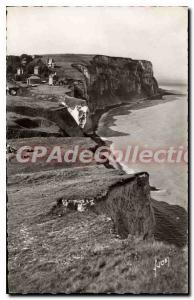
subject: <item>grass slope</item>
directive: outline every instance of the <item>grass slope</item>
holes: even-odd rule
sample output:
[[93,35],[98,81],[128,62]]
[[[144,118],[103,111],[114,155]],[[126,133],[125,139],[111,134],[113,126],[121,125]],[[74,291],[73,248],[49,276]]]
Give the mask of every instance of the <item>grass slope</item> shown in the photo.
[[[41,215],[34,220],[36,222],[27,223],[23,223],[20,229],[20,233],[13,232],[9,234],[15,236],[9,246],[9,292],[12,293],[187,293],[187,259],[184,251],[172,246],[157,242],[147,242],[131,237],[125,240],[121,240],[114,234],[112,221],[104,215],[96,215],[91,212],[80,213],[76,212],[65,215]],[[158,270],[155,278],[154,268],[155,258],[161,260],[169,256],[170,266],[165,266]],[[15,244],[20,243],[20,250]]]

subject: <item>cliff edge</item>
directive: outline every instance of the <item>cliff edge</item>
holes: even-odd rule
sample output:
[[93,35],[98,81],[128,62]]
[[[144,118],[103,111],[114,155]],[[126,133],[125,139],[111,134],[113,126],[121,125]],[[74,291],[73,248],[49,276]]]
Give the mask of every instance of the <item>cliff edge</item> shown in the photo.
[[84,83],[80,88],[82,91],[82,97],[86,99],[92,116],[94,116],[97,112],[117,105],[131,102],[133,99],[153,97],[159,94],[158,84],[153,74],[153,67],[151,61],[141,60],[134,60],[130,58],[111,57],[100,55],[95,55],[89,63],[72,64],[72,66],[82,73],[84,77]]

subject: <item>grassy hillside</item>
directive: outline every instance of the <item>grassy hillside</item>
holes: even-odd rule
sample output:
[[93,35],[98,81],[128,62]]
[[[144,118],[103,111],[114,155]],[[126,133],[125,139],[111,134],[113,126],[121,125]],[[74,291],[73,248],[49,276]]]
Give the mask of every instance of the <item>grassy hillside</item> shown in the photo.
[[[97,216],[92,213],[83,213],[75,212],[65,216],[55,215],[41,215],[31,222],[21,224],[19,237],[20,249],[16,247],[16,240],[12,237],[12,243],[9,243],[9,253],[10,257],[9,266],[9,293],[16,293],[115,293],[187,293],[187,257],[185,251],[172,246],[157,242],[147,242],[130,237],[124,240],[120,240],[113,232],[113,225],[109,218],[104,215]],[[155,264],[155,258],[161,260],[168,257],[171,265],[157,269],[156,277],[153,269]],[[9,235],[15,237],[16,231],[12,231]]]
[[[36,164],[30,163],[20,164],[13,159],[8,162],[8,180],[7,184],[8,202],[8,279],[9,293],[164,293],[187,293],[187,248],[180,248],[168,243],[147,240],[136,236],[129,236],[122,240],[115,231],[115,227],[109,216],[105,215],[103,211],[99,214],[90,209],[83,212],[68,210],[56,206],[56,201],[60,197],[67,199],[94,199],[96,195],[103,195],[109,186],[126,176],[120,171],[106,168],[102,165],[77,166],[60,164],[47,164],[42,160]],[[72,149],[74,145],[78,143],[86,149],[95,148],[95,143],[89,138],[64,138],[39,138],[10,140],[10,144],[17,148],[23,145],[60,145]],[[157,270],[156,278],[154,270],[155,259],[162,260],[169,257],[170,266],[166,265]],[[163,216],[159,213],[161,209],[158,202],[158,211],[159,225],[164,226]],[[172,232],[175,224],[178,234],[178,224],[173,222],[174,216],[169,227]]]

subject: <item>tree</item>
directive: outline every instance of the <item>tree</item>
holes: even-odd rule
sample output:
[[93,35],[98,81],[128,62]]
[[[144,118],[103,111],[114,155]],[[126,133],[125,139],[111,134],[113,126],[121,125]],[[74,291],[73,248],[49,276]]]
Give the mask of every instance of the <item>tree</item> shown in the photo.
[[7,69],[6,67],[7,75],[15,76],[13,75],[16,74],[17,69],[20,65],[20,57],[18,56],[10,55],[6,57],[6,63],[7,61],[6,65]]
[[31,55],[23,54],[20,56],[20,61],[22,61],[25,57],[26,61],[26,64],[30,63],[33,59]]

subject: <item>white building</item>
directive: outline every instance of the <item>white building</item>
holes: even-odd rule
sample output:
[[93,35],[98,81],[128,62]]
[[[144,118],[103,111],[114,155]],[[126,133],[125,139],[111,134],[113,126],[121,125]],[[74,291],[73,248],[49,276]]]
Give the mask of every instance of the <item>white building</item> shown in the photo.
[[49,85],[53,85],[53,75],[51,73],[49,76]]
[[47,64],[49,68],[54,68],[55,67],[55,63],[53,58],[48,58]]
[[27,80],[27,84],[30,86],[35,86],[41,84],[41,81],[39,76],[34,75],[30,76]]
[[17,69],[17,75],[22,75],[23,73],[23,68],[19,67]]
[[35,66],[34,69],[34,75],[39,75],[39,66]]

